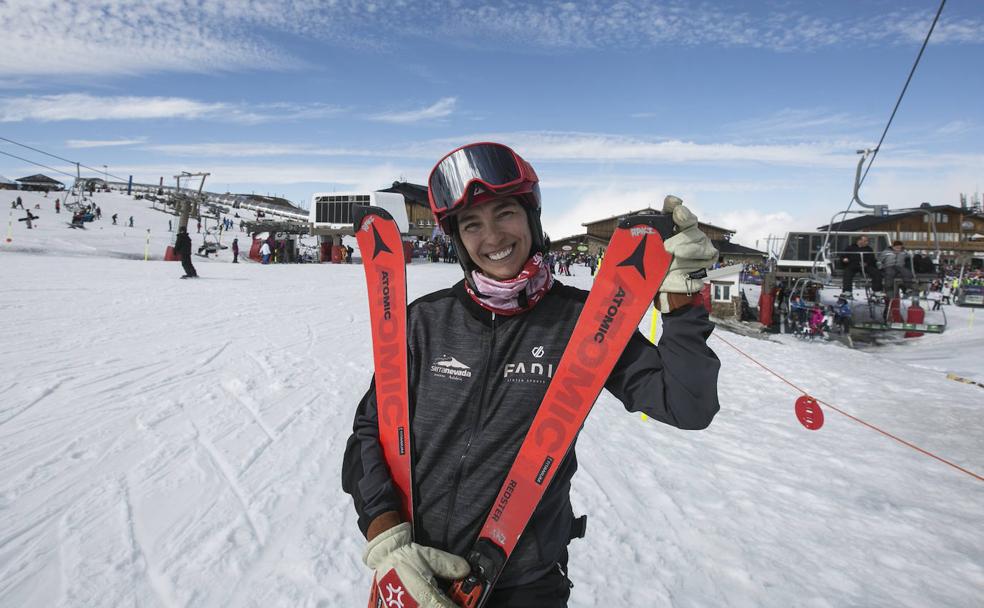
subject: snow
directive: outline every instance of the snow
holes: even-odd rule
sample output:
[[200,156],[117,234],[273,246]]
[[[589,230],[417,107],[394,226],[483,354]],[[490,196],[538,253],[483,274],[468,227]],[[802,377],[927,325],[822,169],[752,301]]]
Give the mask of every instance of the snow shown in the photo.
[[[232,265],[227,249],[214,259],[195,258],[202,280],[180,281],[180,265],[159,261],[169,240],[167,216],[121,194],[96,194],[105,218],[83,231],[69,229],[51,207],[55,195],[23,194],[26,208],[42,203],[37,230],[14,220],[12,241],[0,246],[0,606],[362,606],[372,576],[361,563],[363,544],[350,499],[340,489],[340,465],[355,406],[370,381],[372,358],[362,269],[359,265]],[[799,393],[714,336],[708,342],[722,360],[720,414],[705,432],[681,431],[630,414],[604,392],[581,435],[573,494],[576,512],[589,514],[587,537],[571,544],[572,606],[979,606],[984,583],[984,483],[827,408],[825,427],[808,432],[795,419],[792,406]],[[863,351],[783,337],[767,341],[719,331],[715,333],[810,394],[976,474],[984,474],[983,389],[946,379],[947,371],[984,383],[984,317],[951,305],[947,333]],[[410,298],[447,286],[460,276],[456,265],[416,264],[409,266]],[[112,212],[135,216],[135,229],[109,225]],[[580,266],[571,284],[588,287],[591,279]],[[151,228],[151,261],[143,261],[146,229]]]

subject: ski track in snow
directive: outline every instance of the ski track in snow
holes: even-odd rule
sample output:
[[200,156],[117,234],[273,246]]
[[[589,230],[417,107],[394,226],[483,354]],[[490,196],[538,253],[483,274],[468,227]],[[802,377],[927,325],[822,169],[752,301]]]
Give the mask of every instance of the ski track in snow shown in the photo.
[[[101,222],[71,233],[44,211],[35,232],[17,227],[12,245],[0,244],[0,593],[0,606],[347,607],[364,605],[371,575],[360,561],[364,544],[350,499],[340,489],[340,466],[355,407],[372,377],[372,356],[362,268],[357,265],[271,267],[195,257],[203,281],[179,281],[179,265],[142,259],[145,226],[153,227],[151,255],[158,259],[169,239],[166,216],[116,194],[99,198],[105,214],[135,215],[137,230]],[[792,411],[797,392],[712,336],[709,343],[721,360],[721,412],[707,431],[681,431],[627,412],[615,398],[603,392],[579,439],[572,495],[576,514],[589,514],[587,538],[572,541],[570,567],[574,588],[570,606],[979,607],[984,580],[984,484],[826,408],[826,425],[814,433],[799,426]],[[720,335],[812,395],[977,473],[984,472],[982,389],[945,379],[946,371],[984,382],[984,318],[975,323],[967,310],[948,307],[948,333],[859,351],[779,336],[771,342],[725,333]],[[410,300],[459,280],[458,266],[417,264],[410,267]],[[585,268],[563,282],[588,288]]]

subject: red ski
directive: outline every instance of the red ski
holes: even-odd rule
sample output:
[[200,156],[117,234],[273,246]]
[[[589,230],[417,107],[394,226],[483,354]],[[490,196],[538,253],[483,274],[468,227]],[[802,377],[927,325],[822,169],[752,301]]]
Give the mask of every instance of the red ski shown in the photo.
[[[356,207],[353,211],[355,233],[362,256],[368,290],[375,377],[379,440],[389,471],[402,503],[402,515],[406,521],[413,522],[412,475],[410,448],[408,383],[406,270],[402,242],[397,224],[385,209],[371,207]],[[370,593],[369,608],[383,606],[375,578]]]
[[652,302],[668,270],[672,257],[663,247],[663,238],[673,233],[671,216],[630,216],[621,221],[609,244],[605,257],[553,378],[523,443],[492,507],[474,547],[467,557],[472,567],[472,574],[452,586],[451,597],[458,605],[468,608],[482,608],[558,467],[566,456],[613,368]]

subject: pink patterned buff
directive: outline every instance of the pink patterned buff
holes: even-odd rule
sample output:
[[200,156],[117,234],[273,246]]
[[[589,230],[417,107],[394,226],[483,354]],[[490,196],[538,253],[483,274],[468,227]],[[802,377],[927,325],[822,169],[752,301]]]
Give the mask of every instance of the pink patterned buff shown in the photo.
[[468,293],[479,305],[497,314],[508,316],[519,314],[532,308],[549,290],[553,284],[553,278],[549,268],[545,263],[542,254],[538,252],[529,259],[516,277],[502,281],[490,278],[476,270],[472,272],[471,277],[477,290],[473,290],[468,281],[464,282]]

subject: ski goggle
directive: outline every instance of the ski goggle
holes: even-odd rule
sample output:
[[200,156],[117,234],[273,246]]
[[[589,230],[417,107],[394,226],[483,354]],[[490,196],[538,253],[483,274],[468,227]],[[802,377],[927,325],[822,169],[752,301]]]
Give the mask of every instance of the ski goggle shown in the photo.
[[538,197],[537,176],[532,167],[509,147],[496,143],[482,142],[465,146],[453,151],[440,160],[432,171],[428,179],[429,197],[432,212],[439,218],[473,201],[476,196],[486,193],[493,195],[533,193]]

